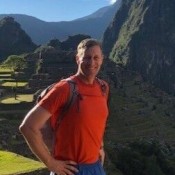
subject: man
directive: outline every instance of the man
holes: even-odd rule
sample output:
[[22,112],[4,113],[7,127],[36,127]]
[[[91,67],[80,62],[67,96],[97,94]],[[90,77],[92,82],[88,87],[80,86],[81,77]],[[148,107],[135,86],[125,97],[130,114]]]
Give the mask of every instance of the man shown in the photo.
[[[56,123],[58,114],[60,113],[70,95],[70,91],[69,84],[65,81],[58,82],[38,104],[28,113],[20,126],[20,130],[24,136],[32,151],[48,168],[51,171],[58,175],[105,175],[102,165],[104,161],[103,138],[106,122],[108,114],[107,99],[109,89],[107,84],[105,81],[97,79],[96,77],[100,69],[103,62],[103,55],[100,43],[94,39],[86,39],[81,41],[77,48],[76,60],[78,67],[77,73],[69,78],[77,83],[79,95],[74,103],[66,113],[60,124],[58,129],[55,130],[55,141],[53,155],[49,152],[43,140],[41,131],[46,122],[49,118],[52,127],[54,127]],[[99,81],[104,82],[106,89],[106,94],[102,93],[102,90]]]

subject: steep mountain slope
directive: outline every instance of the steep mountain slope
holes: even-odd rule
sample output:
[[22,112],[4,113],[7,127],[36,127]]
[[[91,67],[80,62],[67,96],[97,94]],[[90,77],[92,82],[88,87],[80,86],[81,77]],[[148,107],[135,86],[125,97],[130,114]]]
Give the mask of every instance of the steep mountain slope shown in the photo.
[[0,60],[1,60],[7,56],[13,54],[19,54],[32,51],[36,46],[31,40],[29,36],[25,33],[25,31],[21,29],[20,25],[16,22],[15,22],[13,18],[9,17],[7,17],[1,20],[0,21]]
[[[156,174],[169,175],[174,174],[175,169],[173,168],[175,164],[174,153],[169,153],[167,147],[170,145],[175,148],[175,107],[175,97],[168,94],[145,81],[139,73],[122,68],[112,61],[106,59],[101,76],[109,82],[111,91],[110,98],[110,114],[108,119],[105,137],[105,148],[107,151],[107,156],[108,160],[107,167],[109,170],[108,174],[111,175],[152,175]],[[155,154],[153,150],[158,151],[156,144],[165,150],[165,149],[171,158],[168,158],[165,152],[163,158],[167,157],[169,163],[168,168],[164,167],[168,165],[164,161],[165,166],[161,166],[160,162],[163,162],[158,160],[160,156]],[[131,148],[127,144],[135,145],[136,146]],[[139,151],[139,149],[143,151],[143,156]],[[151,174],[149,169],[154,169]],[[120,169],[122,173],[117,170]]]
[[105,32],[103,39],[103,47],[106,54],[113,60],[117,63],[121,64],[126,67],[132,70],[140,72],[144,78],[153,84],[165,90],[169,93],[175,94],[175,52],[174,54],[175,46],[175,25],[174,21],[175,17],[175,1],[167,0],[168,1],[160,0],[123,0],[123,3],[120,9],[116,15],[114,21],[110,25]]
[[47,42],[52,39],[56,38],[60,40],[64,40],[69,36],[77,34],[85,34],[98,39],[102,37],[103,33],[111,20],[112,20],[116,12],[120,6],[121,0],[118,0],[116,3],[110,6],[105,7],[90,15],[76,20],[71,21],[51,22],[46,22],[30,16],[24,15],[14,14],[0,15],[0,19],[6,16],[10,16],[14,18],[22,27],[35,43],[40,44],[46,43]]
[[[116,79],[111,77],[110,81],[111,87],[111,111],[107,129],[107,137],[112,141],[110,142],[120,143],[132,141],[139,138],[144,138],[148,139],[152,138],[157,139],[162,142],[166,142],[175,145],[175,139],[174,141],[175,133],[175,127],[174,123],[175,119],[175,98],[168,94],[144,81],[142,77],[138,74],[134,72],[124,70],[120,69],[121,77],[117,79],[120,84],[118,88],[115,87]],[[117,71],[116,74],[120,74]]]

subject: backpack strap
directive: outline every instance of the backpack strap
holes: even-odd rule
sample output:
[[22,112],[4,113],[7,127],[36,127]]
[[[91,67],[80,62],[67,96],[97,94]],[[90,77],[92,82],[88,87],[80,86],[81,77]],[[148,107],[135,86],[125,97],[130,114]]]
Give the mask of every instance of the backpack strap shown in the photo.
[[66,79],[60,80],[62,81],[67,81],[68,85],[69,83],[70,93],[68,99],[61,112],[58,117],[58,119],[56,123],[55,129],[57,129],[59,126],[65,115],[70,108],[75,102],[79,94],[78,92],[78,88],[76,83],[73,79],[69,78]]
[[54,83],[50,85],[43,90],[40,90],[40,93],[37,97],[35,103],[37,104],[49,91],[53,88],[56,83]]
[[[50,121],[45,125],[46,127],[42,132],[44,133],[42,134],[45,139],[44,139],[47,146],[53,155],[54,153],[54,144],[56,141],[56,132],[60,125],[60,124],[64,117],[67,112],[74,103],[78,96],[78,90],[76,82],[70,78],[61,80],[62,81],[66,81],[68,83],[69,87],[69,92],[70,92],[63,108],[60,113],[57,117],[57,120],[54,127],[51,127]],[[40,99],[41,99],[53,88],[56,83],[54,83],[52,84],[42,91],[42,94],[40,94]],[[52,135],[49,135],[50,134]]]
[[108,84],[104,81],[103,80],[96,77],[96,79],[99,84],[101,88],[102,94],[104,96],[106,96],[107,101],[107,105],[109,108],[110,104],[110,90]]
[[74,105],[74,103],[76,99],[79,94],[78,89],[76,82],[72,79],[69,78],[65,80],[69,83],[70,93],[69,98],[66,104],[63,109],[65,111],[66,111],[70,108],[73,103]]
[[108,96],[108,91],[109,89],[107,84],[102,80],[96,77],[96,79],[100,86],[102,93],[103,96]]

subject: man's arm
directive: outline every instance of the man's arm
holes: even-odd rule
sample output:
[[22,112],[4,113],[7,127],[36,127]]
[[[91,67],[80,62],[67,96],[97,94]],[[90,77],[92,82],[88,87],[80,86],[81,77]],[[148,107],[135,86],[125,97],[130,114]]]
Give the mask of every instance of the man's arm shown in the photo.
[[73,161],[67,160],[69,161],[60,161],[53,158],[50,153],[43,141],[42,137],[41,130],[45,124],[47,120],[51,117],[51,114],[46,110],[40,106],[36,105],[35,107],[31,109],[22,122],[19,128],[19,129],[23,135],[27,143],[32,151],[48,168],[50,170],[58,174],[62,174],[61,175],[66,173],[69,175],[73,175],[72,171],[75,172],[77,172],[77,170],[73,165],[77,164]]

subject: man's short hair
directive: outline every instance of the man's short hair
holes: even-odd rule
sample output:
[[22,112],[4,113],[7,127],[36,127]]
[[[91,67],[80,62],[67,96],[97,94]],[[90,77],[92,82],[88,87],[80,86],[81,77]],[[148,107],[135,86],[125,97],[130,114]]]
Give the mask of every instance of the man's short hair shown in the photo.
[[97,46],[98,46],[102,49],[101,43],[97,40],[92,38],[88,38],[83,40],[82,40],[77,47],[77,54],[78,56],[81,52],[82,54],[82,50],[86,50],[90,48],[90,47]]

